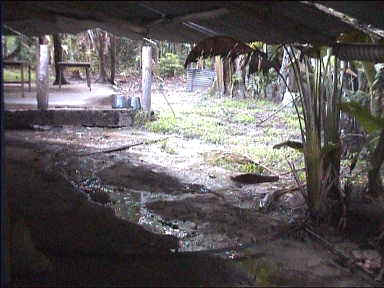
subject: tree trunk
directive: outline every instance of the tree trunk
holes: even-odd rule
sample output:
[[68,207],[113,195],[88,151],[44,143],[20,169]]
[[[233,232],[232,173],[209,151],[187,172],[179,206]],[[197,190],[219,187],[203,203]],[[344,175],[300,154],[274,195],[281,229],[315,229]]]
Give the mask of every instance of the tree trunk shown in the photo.
[[[328,180],[328,184],[330,185],[330,196],[335,198],[339,197],[340,189],[340,171],[341,149],[341,144],[339,128],[340,118],[340,109],[338,108],[341,101],[339,92],[337,88],[337,77],[335,77],[333,84],[333,92],[327,97],[326,113],[325,117],[322,122],[325,122],[325,127],[323,127],[324,133],[324,145],[334,145],[334,148],[327,149],[327,153],[323,156],[324,160],[323,168],[324,176],[328,169],[331,169],[330,176]],[[334,75],[338,75],[338,62],[335,57]],[[325,104],[323,101],[320,106],[324,106]],[[322,100],[320,97],[320,101]]]
[[7,41],[6,36],[2,36],[2,41],[3,53],[3,57],[6,58],[10,56],[8,56]]
[[62,62],[63,60],[63,51],[61,42],[61,38],[59,34],[54,34],[52,35],[53,39],[54,51],[55,72],[55,80],[53,84],[54,85],[59,85],[60,78],[60,74],[58,73],[61,73],[61,85],[69,84],[69,82],[65,79],[63,71],[59,71],[59,68],[57,64],[58,62]]
[[180,57],[182,54],[182,43],[175,43],[175,52],[177,53],[174,53]]
[[98,34],[97,44],[97,48],[99,59],[99,75],[97,81],[96,79],[96,83],[106,83],[108,82],[106,70],[105,65],[105,50],[107,34],[107,32],[103,31],[98,31],[97,36]]
[[226,58],[224,58],[223,65],[223,70],[224,88],[224,94],[225,96],[229,96],[231,92],[230,89],[232,82],[232,67],[230,59]]
[[155,64],[157,64],[159,60],[159,41],[153,41],[157,44],[153,46],[154,51],[153,52],[153,59]]
[[224,96],[224,87],[223,62],[222,58],[220,56],[216,56],[215,59],[215,64],[216,78],[215,85],[214,89],[220,93],[220,96]]
[[49,82],[49,67],[48,63],[49,61],[48,42],[45,36],[40,36],[37,45],[38,45],[37,54],[37,69],[36,73],[37,77],[36,76],[37,96],[37,106],[39,110],[48,110]]
[[245,87],[245,83],[243,78],[243,74],[241,64],[244,59],[245,55],[241,55],[236,58],[234,63],[235,71],[235,80],[234,78],[232,82],[231,97],[234,98],[244,99],[246,98]]
[[116,36],[112,35],[110,35],[110,47],[111,65],[111,74],[110,81],[114,86],[115,82],[116,66]]
[[141,99],[143,110],[147,112],[149,117],[149,115],[151,108],[151,95],[152,73],[152,50],[151,46],[143,46],[142,51],[142,99]]
[[115,40],[116,52],[115,67],[117,68],[117,72],[119,72],[120,63],[119,59],[120,61],[119,57],[121,50],[122,45],[120,37],[116,36]]

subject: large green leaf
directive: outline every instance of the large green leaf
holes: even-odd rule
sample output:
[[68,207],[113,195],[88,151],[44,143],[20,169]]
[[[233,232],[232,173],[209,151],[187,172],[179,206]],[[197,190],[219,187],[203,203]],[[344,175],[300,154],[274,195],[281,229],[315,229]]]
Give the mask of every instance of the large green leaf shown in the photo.
[[379,129],[384,129],[384,119],[380,117],[376,117],[371,114],[368,109],[364,107],[360,104],[356,102],[351,101],[351,102],[339,104],[340,110],[352,116],[354,116],[367,131],[369,133]]

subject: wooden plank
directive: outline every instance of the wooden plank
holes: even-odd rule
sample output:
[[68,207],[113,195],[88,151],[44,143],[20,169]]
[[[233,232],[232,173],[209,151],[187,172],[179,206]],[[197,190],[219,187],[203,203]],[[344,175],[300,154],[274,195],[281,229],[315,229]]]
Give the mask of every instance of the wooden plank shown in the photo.
[[2,62],[4,63],[2,64],[6,64],[3,66],[14,66],[29,65],[29,63],[25,61],[9,61],[6,60]]
[[[2,83],[7,84],[21,84],[21,81],[5,81]],[[30,81],[24,81],[24,83],[30,83]]]
[[57,65],[58,65],[66,67],[89,67],[90,69],[90,63],[86,62],[58,62]]

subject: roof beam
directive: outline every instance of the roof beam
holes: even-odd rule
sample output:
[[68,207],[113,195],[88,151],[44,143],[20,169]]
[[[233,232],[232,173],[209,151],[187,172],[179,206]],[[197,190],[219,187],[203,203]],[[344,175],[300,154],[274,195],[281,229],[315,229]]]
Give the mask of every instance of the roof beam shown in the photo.
[[159,19],[152,22],[145,26],[150,27],[152,27],[156,25],[163,24],[176,23],[180,23],[195,19],[211,19],[209,18],[219,17],[228,13],[230,11],[226,8],[220,8],[218,9],[217,9],[201,12],[187,14],[182,16],[170,17],[166,15]]
[[190,21],[186,21],[188,22],[183,22],[182,24],[194,30],[206,35],[211,36],[216,36],[221,34],[212,30],[207,28],[200,25],[198,25]]

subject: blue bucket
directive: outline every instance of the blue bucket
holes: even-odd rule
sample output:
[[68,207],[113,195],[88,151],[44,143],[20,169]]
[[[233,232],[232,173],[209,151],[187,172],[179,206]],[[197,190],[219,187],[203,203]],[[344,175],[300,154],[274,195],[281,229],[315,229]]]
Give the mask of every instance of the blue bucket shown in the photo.
[[141,107],[140,97],[133,97],[131,101],[131,106],[134,110],[138,110],[142,108]]
[[125,96],[121,94],[113,94],[112,97],[112,108],[115,109],[127,108]]

